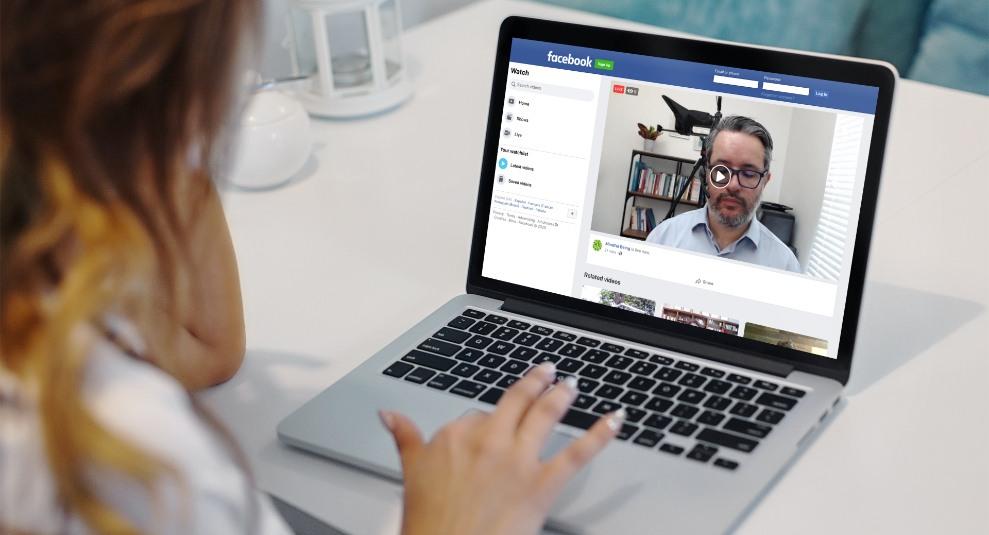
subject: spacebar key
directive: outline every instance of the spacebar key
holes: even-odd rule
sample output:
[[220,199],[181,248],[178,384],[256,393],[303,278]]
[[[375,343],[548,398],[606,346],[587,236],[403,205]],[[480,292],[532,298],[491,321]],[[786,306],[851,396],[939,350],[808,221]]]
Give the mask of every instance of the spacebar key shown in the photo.
[[745,452],[749,452],[753,451],[759,442],[754,440],[732,434],[719,431],[710,428],[706,428],[696,436],[697,440],[709,442],[721,446]]
[[401,360],[441,371],[447,371],[456,364],[455,360],[416,350],[412,350],[404,357]]
[[574,409],[570,409],[561,420],[562,423],[583,429],[589,429],[599,418],[599,416]]

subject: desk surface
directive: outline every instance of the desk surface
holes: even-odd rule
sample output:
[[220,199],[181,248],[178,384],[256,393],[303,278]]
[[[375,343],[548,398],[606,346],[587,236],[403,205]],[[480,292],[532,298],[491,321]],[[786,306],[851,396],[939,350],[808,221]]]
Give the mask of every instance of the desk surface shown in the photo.
[[[517,14],[656,32],[656,28],[539,4],[487,0],[408,31],[405,42],[417,90],[411,102],[388,114],[360,121],[314,121],[314,157],[296,180],[282,188],[261,193],[227,192],[223,195],[241,269],[249,349],[244,367],[233,380],[204,394],[205,400],[229,426],[252,461],[259,487],[324,521],[352,533],[397,533],[400,516],[400,486],[278,445],[274,430],[277,422],[449,298],[463,292],[498,25],[505,16]],[[790,533],[795,525],[807,533],[864,532],[956,533],[989,532],[989,388],[989,346],[984,337],[989,330],[989,251],[984,215],[989,194],[988,98],[903,80],[897,93],[854,366],[843,409],[814,444],[780,479],[741,525],[739,533]]]

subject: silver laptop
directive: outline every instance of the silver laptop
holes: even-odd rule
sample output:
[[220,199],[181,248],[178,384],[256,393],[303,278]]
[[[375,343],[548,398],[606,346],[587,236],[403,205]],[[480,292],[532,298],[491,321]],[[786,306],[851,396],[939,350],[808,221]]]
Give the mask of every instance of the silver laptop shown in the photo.
[[520,18],[503,21],[497,48],[466,293],[455,297],[280,423],[277,434],[284,443],[391,478],[401,478],[398,453],[375,413],[380,409],[401,409],[428,434],[470,410],[490,410],[506,388],[539,362],[554,361],[560,376],[576,376],[580,393],[547,445],[547,454],[557,451],[605,413],[623,406],[629,415],[617,439],[571,482],[550,513],[550,528],[581,533],[718,533],[732,529],[793,458],[808,444],[840,398],[850,370],[895,78],[886,65]]

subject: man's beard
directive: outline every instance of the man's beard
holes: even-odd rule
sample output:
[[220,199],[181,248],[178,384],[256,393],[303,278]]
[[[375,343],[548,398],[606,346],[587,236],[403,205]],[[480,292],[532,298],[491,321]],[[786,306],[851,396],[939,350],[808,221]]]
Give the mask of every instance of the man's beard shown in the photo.
[[[730,228],[737,228],[747,224],[750,222],[754,214],[753,208],[742,198],[725,191],[718,198],[715,205],[708,203],[708,212],[715,217],[720,224]],[[726,216],[721,212],[720,207],[721,202],[727,198],[731,198],[740,203],[742,210],[738,215],[732,217]],[[758,205],[761,198],[761,194],[754,204]]]

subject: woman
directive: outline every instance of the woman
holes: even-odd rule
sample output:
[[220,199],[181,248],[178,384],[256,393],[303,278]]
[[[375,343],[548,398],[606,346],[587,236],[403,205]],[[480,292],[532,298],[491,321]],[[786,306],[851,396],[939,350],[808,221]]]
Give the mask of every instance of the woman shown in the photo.
[[[222,127],[236,108],[233,87],[248,37],[257,33],[260,8],[256,0],[106,0],[100,1],[4,0],[0,31],[0,335],[0,532],[280,533],[287,530],[268,503],[252,490],[237,450],[188,392],[226,380],[237,370],[244,351],[244,328],[233,248],[207,164],[216,160]],[[413,423],[396,412],[380,415],[396,440],[405,479],[403,533],[532,533],[538,531],[553,500],[567,480],[613,437],[623,415],[608,415],[556,456],[543,463],[536,454],[576,394],[573,381],[553,387],[553,365],[542,365],[508,390],[492,414],[476,413],[447,425],[426,444]]]

